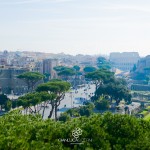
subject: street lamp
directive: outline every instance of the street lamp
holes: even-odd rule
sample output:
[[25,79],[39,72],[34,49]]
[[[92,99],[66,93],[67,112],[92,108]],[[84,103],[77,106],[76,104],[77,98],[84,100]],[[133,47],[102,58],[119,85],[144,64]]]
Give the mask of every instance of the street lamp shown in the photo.
[[73,108],[73,97],[72,96],[73,92],[71,90],[70,94],[71,100],[71,108]]

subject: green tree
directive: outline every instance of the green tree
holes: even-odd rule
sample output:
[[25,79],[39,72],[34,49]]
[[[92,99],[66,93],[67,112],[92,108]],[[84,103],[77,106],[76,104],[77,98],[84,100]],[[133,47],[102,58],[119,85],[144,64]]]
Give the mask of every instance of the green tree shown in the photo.
[[36,90],[39,92],[44,91],[49,92],[47,93],[55,94],[56,96],[56,98],[50,102],[50,103],[52,107],[50,111],[49,117],[50,119],[53,113],[54,110],[55,114],[55,118],[57,121],[57,114],[58,106],[59,106],[61,101],[64,99],[65,93],[69,90],[71,86],[69,82],[63,81],[52,81],[50,82],[44,83],[39,85]]
[[33,114],[40,113],[38,112],[42,109],[40,108],[39,110],[38,104],[42,103],[41,102],[41,100],[39,96],[39,93],[29,93],[25,95],[20,97],[19,98],[17,102],[18,107],[19,106],[21,106],[26,110],[26,114],[29,110],[29,113],[32,113],[30,114],[35,113]]
[[[150,138],[150,134],[149,130],[150,126],[150,122],[142,119],[138,119],[132,116],[117,114],[105,113],[104,115],[96,114],[86,117],[85,116],[74,118],[65,122],[61,121],[56,121],[49,119],[44,120],[38,115],[23,115],[17,111],[12,111],[4,116],[0,117],[0,150],[17,150],[24,149],[28,150],[33,149],[39,150],[43,149],[48,150],[46,149],[55,150],[75,150],[79,149],[84,150],[99,150],[97,149],[106,150],[149,150],[150,144],[149,140]],[[73,144],[73,141],[69,142],[69,140],[64,141],[60,139],[73,139],[72,133],[76,128],[80,128],[83,133],[79,136],[81,144],[77,146],[77,142]]]
[[40,92],[40,96],[41,100],[43,103],[42,105],[43,109],[42,114],[42,118],[43,118],[45,113],[45,109],[49,103],[52,103],[52,100],[53,102],[56,97],[56,95],[52,93],[50,93],[43,91],[45,92]]
[[0,99],[1,111],[3,108],[7,111],[11,109],[11,102],[7,96],[3,94],[0,94]]
[[80,84],[81,80],[80,80],[79,76],[83,74],[82,73],[78,71],[80,71],[80,66],[76,65],[74,67],[73,65],[73,69],[75,70],[75,77],[73,81],[72,86],[75,87]]
[[12,106],[12,102],[13,101],[9,100],[5,103],[4,107],[5,109],[5,111],[7,111],[11,110]]
[[62,76],[62,78],[65,78],[63,79],[68,80],[70,76],[71,76],[75,75],[75,71],[71,68],[67,68],[63,70],[59,72],[58,71],[58,76]]
[[111,69],[111,65],[110,65],[109,61],[107,61],[105,57],[100,56],[100,57],[97,58],[97,67],[101,69],[101,68],[106,69]]
[[[33,93],[29,93],[21,97],[20,96],[17,102],[18,106],[22,106],[24,108],[24,112],[26,109],[26,114],[29,110],[29,113],[34,114],[39,114],[39,113],[42,109],[43,108],[42,117],[43,118],[45,110],[46,105],[50,102],[48,101],[53,101],[51,100],[55,99],[55,95],[54,94],[50,94],[46,92],[42,92],[38,93],[39,92],[35,92]],[[43,107],[44,106],[44,109]]]
[[69,116],[74,117],[85,116],[89,116],[93,113],[94,105],[95,104],[90,103],[84,106],[81,106],[77,108],[73,108],[66,111],[65,114],[67,113]]
[[[105,69],[100,69],[98,70],[97,70],[93,72],[89,73],[85,76],[87,79],[91,79],[95,85],[96,87],[95,91],[96,91],[97,91],[98,88],[103,85],[103,83],[110,81],[110,79],[114,78],[114,73],[109,71]],[[97,96],[96,93],[97,92],[95,92],[95,96]]]
[[127,87],[125,82],[123,82],[125,81],[120,79],[117,79],[113,80],[113,81],[106,84],[104,84],[101,86],[96,90],[96,95],[99,97],[103,95],[107,95],[110,96],[110,97],[111,102],[114,98],[116,101],[117,106],[122,99],[123,99],[128,103],[132,102],[131,101],[131,96],[130,92]]
[[69,116],[74,117],[79,117],[80,116],[79,113],[79,108],[72,108],[66,111],[66,112]]
[[18,78],[23,80],[27,85],[28,89],[28,92],[31,88],[32,92],[36,83],[44,78],[44,75],[41,74],[37,72],[25,72],[25,73],[18,75]]
[[75,72],[73,68],[71,68],[64,66],[56,66],[58,67],[54,67],[54,69],[57,73],[59,77],[60,75],[62,79],[66,80],[70,79],[68,78],[72,76],[75,75]]
[[84,67],[83,71],[86,73],[88,73],[96,71],[96,68],[92,66],[88,66]]
[[72,67],[76,70],[76,72],[80,71],[80,66],[76,65]]
[[93,113],[94,105],[92,104],[88,104],[90,105],[82,106],[79,108],[79,114],[82,116],[89,116]]
[[64,70],[68,67],[62,66],[57,66],[53,68],[56,72],[59,72]]
[[95,103],[95,106],[97,110],[107,110],[109,108],[110,102],[106,99],[104,97],[100,97]]
[[65,112],[63,113],[61,113],[58,119],[60,120],[58,121],[62,121],[65,122],[70,120],[72,118]]
[[15,108],[17,108],[17,100],[13,100],[12,102],[12,106],[13,110]]
[[50,78],[51,75],[49,73],[46,73],[45,72],[44,77],[45,75],[44,82],[48,82]]

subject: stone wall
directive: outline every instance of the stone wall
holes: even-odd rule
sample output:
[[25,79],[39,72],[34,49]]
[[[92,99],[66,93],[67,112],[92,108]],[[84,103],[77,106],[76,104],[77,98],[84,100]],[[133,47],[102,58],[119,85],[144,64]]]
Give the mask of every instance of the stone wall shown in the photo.
[[150,86],[148,85],[142,85],[138,84],[140,85],[136,84],[132,84],[134,85],[131,85],[131,90],[140,91],[150,91]]
[[150,75],[150,70],[145,70],[145,68],[150,68],[150,55],[147,56],[143,58],[138,61],[137,66],[136,72],[143,73],[147,73],[145,74],[149,73]]
[[18,75],[23,73],[24,72],[28,71],[28,69],[20,68],[0,68],[0,86],[3,93],[9,94],[13,91],[15,94],[19,94],[23,93],[27,91],[27,87],[25,83],[21,80],[17,78]]

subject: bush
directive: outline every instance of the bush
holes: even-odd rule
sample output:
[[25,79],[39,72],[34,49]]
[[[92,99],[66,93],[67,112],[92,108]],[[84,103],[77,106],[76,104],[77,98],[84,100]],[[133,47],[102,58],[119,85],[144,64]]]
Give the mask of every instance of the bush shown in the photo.
[[65,112],[66,113],[61,113],[59,119],[57,120],[65,122],[71,119],[71,117]]
[[95,106],[97,110],[105,110],[109,108],[109,101],[105,99],[101,98],[98,98],[100,99],[95,102]]

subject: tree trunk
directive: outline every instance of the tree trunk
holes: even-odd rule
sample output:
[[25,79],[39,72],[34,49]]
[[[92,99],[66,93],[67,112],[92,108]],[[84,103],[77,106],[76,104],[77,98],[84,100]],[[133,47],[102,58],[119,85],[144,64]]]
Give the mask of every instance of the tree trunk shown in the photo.
[[97,97],[97,95],[98,83],[95,83],[95,97]]
[[27,84],[27,92],[28,94],[30,89],[30,85],[29,81],[25,81]]
[[112,104],[113,97],[111,95],[111,102]]
[[33,92],[34,87],[34,83],[32,81],[31,86],[31,92]]
[[36,112],[36,106],[34,106],[34,111],[35,109],[34,113],[36,114],[37,110]]
[[57,122],[57,104],[56,102],[55,109],[55,119]]
[[51,105],[52,107],[49,115],[48,118],[51,118],[53,113],[54,107],[54,105]]
[[27,107],[26,109],[26,116],[27,114]]
[[45,111],[45,107],[46,107],[44,102],[44,106],[42,114],[42,119],[43,119]]

